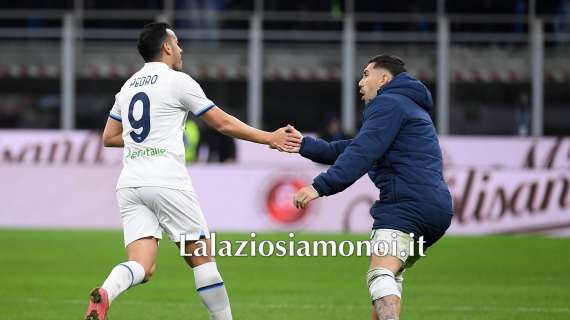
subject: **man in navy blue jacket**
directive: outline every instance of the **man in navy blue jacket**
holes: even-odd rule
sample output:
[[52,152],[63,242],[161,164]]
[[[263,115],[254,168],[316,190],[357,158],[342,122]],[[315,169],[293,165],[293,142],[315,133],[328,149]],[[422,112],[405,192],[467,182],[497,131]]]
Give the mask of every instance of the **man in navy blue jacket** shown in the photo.
[[451,221],[452,209],[451,197],[442,173],[442,157],[436,131],[428,112],[434,107],[430,91],[419,81],[414,79],[407,73],[403,62],[398,58],[386,55],[379,55],[370,60],[359,83],[363,101],[366,105],[363,116],[363,125],[354,139],[329,142],[304,136],[299,152],[302,156],[319,163],[332,165],[328,170],[316,177],[311,185],[300,190],[295,194],[294,203],[297,208],[304,208],[310,201],[319,197],[330,196],[346,189],[366,173],[380,191],[379,200],[375,202],[370,211],[374,221],[371,239],[373,244],[382,242],[399,246],[372,255],[368,275],[368,285],[373,305],[373,317],[382,320],[399,318],[403,270],[413,264],[419,256],[411,251],[419,240],[430,246],[443,236]]

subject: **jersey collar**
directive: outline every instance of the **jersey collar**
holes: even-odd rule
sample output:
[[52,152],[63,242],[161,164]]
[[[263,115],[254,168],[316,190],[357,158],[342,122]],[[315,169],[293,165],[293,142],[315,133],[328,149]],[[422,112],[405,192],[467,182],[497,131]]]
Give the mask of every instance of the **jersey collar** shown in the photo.
[[159,68],[169,68],[168,65],[163,62],[146,62],[144,66],[144,67]]

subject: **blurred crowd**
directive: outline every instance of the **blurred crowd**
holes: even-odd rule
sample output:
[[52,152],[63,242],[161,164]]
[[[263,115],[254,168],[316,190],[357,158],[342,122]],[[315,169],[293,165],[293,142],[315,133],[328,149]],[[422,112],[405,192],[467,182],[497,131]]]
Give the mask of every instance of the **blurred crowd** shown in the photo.
[[[474,124],[471,128],[460,126],[452,132],[458,134],[505,134],[527,136],[530,132],[531,115],[529,97],[529,79],[518,82],[464,83],[458,82],[452,83],[452,119],[459,124],[458,119]],[[302,130],[314,132],[329,142],[349,137],[341,129],[338,85],[336,81],[307,81],[294,88],[295,82],[266,81],[264,129],[271,129],[284,124],[274,119],[290,119]],[[0,128],[58,128],[60,124],[60,98],[59,79],[0,77]],[[457,1],[447,0],[445,11],[450,14],[503,14],[518,18],[502,24],[453,23],[452,32],[501,32],[528,33],[527,20],[530,0],[473,0]],[[174,0],[174,10],[187,10],[189,16],[185,19],[180,18],[175,21],[175,28],[205,29],[232,28],[235,21],[223,21],[215,17],[217,13],[225,11],[253,11],[255,0]],[[93,84],[77,96],[76,124],[78,129],[98,129],[105,122],[115,89],[121,85],[122,79],[97,80],[80,78],[78,89],[85,81]],[[187,162],[230,162],[236,159],[235,142],[196,123],[188,122],[186,139]],[[367,1],[354,0],[354,11],[358,13],[421,13],[432,16],[437,10],[437,0],[419,0],[399,1],[395,0]],[[330,13],[331,17],[341,17],[346,8],[346,0],[313,0],[291,1],[263,0],[263,11]],[[548,16],[553,22],[545,26],[545,32],[567,36],[570,32],[570,0],[536,1],[535,13]],[[235,106],[243,119],[246,106],[245,97],[239,98],[245,91],[245,81],[216,81],[208,83],[208,92],[214,92],[213,97],[224,105]],[[549,83],[545,91],[545,122],[562,119],[569,100],[565,83]],[[83,0],[84,9],[146,9],[163,10],[165,0]],[[414,20],[408,23],[380,21],[357,24],[357,31],[435,31],[436,25],[433,21]],[[76,0],[23,0],[0,2],[0,9],[72,9]],[[322,30],[342,28],[342,24],[319,21],[274,22],[266,21],[263,28],[310,30],[315,26]],[[0,27],[59,27],[62,21],[55,19],[0,19]],[[139,28],[146,21],[116,20],[85,21],[85,27],[116,28],[120,27]],[[545,134],[568,134],[568,124],[545,125]],[[487,129],[475,130],[486,116],[483,106],[493,111],[492,116],[497,125],[490,123]],[[299,101],[284,101],[279,93],[295,91]],[[553,47],[551,41],[550,50],[563,49]],[[6,59],[3,64],[15,63]],[[311,110],[302,109],[310,104]],[[248,28],[247,20],[242,28]],[[559,42],[568,44],[567,39]]]
[[[447,0],[446,5],[446,11],[450,13],[487,13],[516,14],[527,12],[529,0],[475,0],[453,1]],[[438,0],[410,0],[406,1],[390,0],[380,1],[354,1],[354,11],[359,12],[422,12],[426,13],[435,12]],[[344,10],[346,0],[305,0],[289,1],[263,0],[264,11],[327,11]],[[255,0],[174,0],[175,9],[185,9],[200,8],[212,10],[253,10]],[[85,9],[163,9],[165,0],[125,0],[121,1],[107,0],[83,0]],[[0,4],[0,8],[26,8],[67,9],[73,8],[74,0],[53,1],[49,0],[23,0],[19,1],[4,1]],[[536,9],[538,14],[554,15],[562,12],[568,1],[564,0],[545,0],[536,2]]]
[[[509,23],[497,24],[457,23],[453,31],[512,32],[522,33],[527,31],[526,18],[529,12],[529,0],[504,0],[500,1],[484,0],[448,1],[445,5],[445,11],[449,14],[502,14],[520,18]],[[236,28],[236,21],[222,21],[217,18],[217,14],[224,11],[253,11],[256,0],[173,0],[174,10],[189,10],[189,16],[176,19],[175,26],[179,28],[211,29],[226,28]],[[354,1],[354,12],[359,13],[407,13],[436,14],[438,0],[411,0],[407,1],[384,0],[380,1]],[[341,17],[346,8],[346,0],[313,0],[291,1],[263,0],[263,11],[310,12],[330,13],[332,17]],[[570,28],[567,18],[570,12],[570,0],[548,0],[536,2],[535,14],[552,16],[556,20],[551,31],[558,33],[569,32]],[[146,9],[163,10],[166,0],[126,0],[122,1],[104,0],[83,0],[84,9]],[[437,25],[430,20],[420,21],[406,23],[396,23],[379,21],[370,23],[362,23],[356,27],[361,31],[434,31]],[[71,0],[54,2],[49,0],[25,0],[23,1],[5,1],[0,4],[0,9],[28,8],[33,9],[72,9],[75,1]],[[24,20],[9,19],[0,21],[0,26],[51,27],[57,25],[56,21],[45,19],[32,18]],[[265,28],[292,29],[335,28],[334,24],[321,21],[311,22],[289,22],[285,24],[268,24]],[[140,21],[130,20],[111,20],[86,22],[86,26],[101,28],[128,28],[140,25]]]

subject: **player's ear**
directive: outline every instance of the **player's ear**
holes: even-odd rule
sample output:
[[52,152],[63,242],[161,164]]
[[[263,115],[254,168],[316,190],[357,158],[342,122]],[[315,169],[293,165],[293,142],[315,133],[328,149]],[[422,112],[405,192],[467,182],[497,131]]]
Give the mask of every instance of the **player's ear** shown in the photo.
[[381,86],[385,83],[386,80],[385,77],[386,76],[385,73],[382,72],[378,78],[378,85]]
[[169,55],[173,54],[172,53],[172,48],[169,42],[167,41],[165,41],[162,45],[162,49]]
[[390,74],[387,72],[383,72],[381,76],[381,84],[383,85],[390,81],[391,79]]

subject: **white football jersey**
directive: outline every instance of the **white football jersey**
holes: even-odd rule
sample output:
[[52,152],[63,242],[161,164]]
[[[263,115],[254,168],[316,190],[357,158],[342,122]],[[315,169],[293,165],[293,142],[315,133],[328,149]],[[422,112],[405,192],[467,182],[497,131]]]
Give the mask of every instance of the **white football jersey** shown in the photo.
[[193,190],[192,184],[185,165],[185,150],[183,140],[183,133],[187,116],[189,111],[198,116],[214,107],[214,103],[206,97],[200,85],[187,74],[170,69],[167,65],[161,62],[151,62],[146,64],[127,81],[115,97],[115,102],[110,112],[110,117],[122,122],[124,143],[123,168],[117,184],[117,189],[128,187],[157,186],[185,190]]

